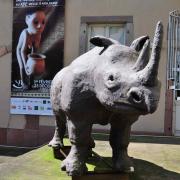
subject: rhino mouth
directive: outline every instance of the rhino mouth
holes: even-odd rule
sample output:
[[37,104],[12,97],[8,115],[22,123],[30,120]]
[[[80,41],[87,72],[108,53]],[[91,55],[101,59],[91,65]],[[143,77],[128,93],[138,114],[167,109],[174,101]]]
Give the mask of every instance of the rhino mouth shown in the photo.
[[114,106],[115,104],[115,109],[119,110],[123,112],[123,111],[126,112],[137,112],[143,114],[148,111],[147,110],[147,109],[145,105],[143,107],[136,104],[132,104],[127,102],[115,102]]
[[133,112],[131,113],[137,112],[139,114],[144,115],[148,113],[152,113],[156,110],[157,106],[157,102],[160,100],[157,99],[150,99],[153,100],[154,103],[150,103],[152,104],[148,106],[148,105],[145,104],[147,103],[139,103],[141,104],[135,103],[137,104],[133,103],[121,101],[116,102],[118,101],[116,101],[114,102],[114,106],[117,112],[118,111],[124,113],[128,113]]

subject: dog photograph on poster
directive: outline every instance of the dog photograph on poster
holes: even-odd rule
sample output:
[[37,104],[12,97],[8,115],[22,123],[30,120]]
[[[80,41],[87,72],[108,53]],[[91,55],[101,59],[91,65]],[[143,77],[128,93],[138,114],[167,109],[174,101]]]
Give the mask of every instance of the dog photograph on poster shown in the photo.
[[36,93],[41,94],[49,92],[51,81],[55,75],[63,66],[64,42],[64,5],[63,1],[56,0],[48,1],[36,1],[39,3],[29,3],[23,4],[23,0],[21,1],[14,0],[13,17],[13,25],[12,58],[12,66],[11,91],[14,97],[17,93],[21,93],[23,98],[23,93],[29,93],[30,96]]

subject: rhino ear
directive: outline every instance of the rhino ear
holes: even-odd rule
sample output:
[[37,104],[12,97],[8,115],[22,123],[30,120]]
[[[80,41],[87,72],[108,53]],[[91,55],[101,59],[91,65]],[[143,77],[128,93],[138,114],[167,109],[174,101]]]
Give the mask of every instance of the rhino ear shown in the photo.
[[132,48],[139,52],[142,48],[147,39],[149,39],[149,36],[142,36],[134,40],[130,46]]
[[119,42],[115,40],[101,36],[94,36],[96,37],[92,37],[90,40],[91,43],[96,46],[108,48],[107,47],[113,44],[119,44]]

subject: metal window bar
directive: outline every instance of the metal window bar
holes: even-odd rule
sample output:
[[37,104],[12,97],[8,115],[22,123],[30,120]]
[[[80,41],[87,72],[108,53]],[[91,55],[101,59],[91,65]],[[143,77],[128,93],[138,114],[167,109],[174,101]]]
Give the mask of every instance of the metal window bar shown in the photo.
[[169,17],[168,34],[168,80],[173,80],[174,82],[174,86],[175,90],[180,90],[180,11],[178,10],[176,10],[169,13]]

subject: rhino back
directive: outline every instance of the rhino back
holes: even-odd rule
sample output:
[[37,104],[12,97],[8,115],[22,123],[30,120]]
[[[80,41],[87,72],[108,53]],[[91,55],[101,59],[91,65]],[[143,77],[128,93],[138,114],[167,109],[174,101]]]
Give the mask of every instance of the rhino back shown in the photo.
[[57,73],[52,82],[50,94],[51,94],[51,99],[52,105],[54,112],[58,112],[59,110],[60,109],[66,112],[78,109],[78,106],[91,102],[88,100],[90,99],[92,100],[95,96],[93,91],[94,91],[93,77],[92,75],[96,64],[98,53],[103,49],[98,47],[97,47],[75,59],[70,65],[64,68],[59,72]]
[[62,82],[65,75],[68,70],[67,66],[66,68],[64,68],[56,74],[52,81],[50,92],[50,97],[53,110],[55,114],[59,112],[59,109],[62,109],[61,106],[60,100],[61,98]]

